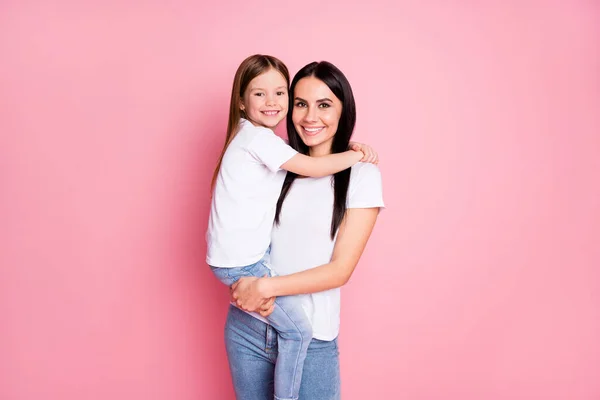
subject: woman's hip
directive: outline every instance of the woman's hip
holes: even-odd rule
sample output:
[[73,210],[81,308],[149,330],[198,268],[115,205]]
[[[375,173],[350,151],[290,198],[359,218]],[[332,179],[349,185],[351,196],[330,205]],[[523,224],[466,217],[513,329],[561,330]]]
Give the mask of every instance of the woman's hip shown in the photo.
[[[230,368],[237,397],[243,399],[266,399],[272,396],[272,386],[274,375],[274,367],[277,357],[277,332],[270,326],[233,306],[230,306],[225,327],[225,341]],[[305,362],[300,394],[302,399],[319,400],[335,400],[340,398],[340,381],[339,354],[337,340],[327,341],[313,339],[309,346]]]

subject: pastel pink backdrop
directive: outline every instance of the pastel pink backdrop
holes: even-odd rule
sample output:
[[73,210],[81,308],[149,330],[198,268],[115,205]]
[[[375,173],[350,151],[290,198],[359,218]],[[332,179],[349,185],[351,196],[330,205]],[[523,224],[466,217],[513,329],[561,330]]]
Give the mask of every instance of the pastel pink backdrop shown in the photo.
[[233,399],[222,337],[228,295],[204,265],[210,175],[223,141],[230,84],[237,65],[247,55],[258,52],[276,55],[287,63],[293,73],[312,60],[330,60],[345,72],[353,85],[358,105],[357,139],[372,144],[380,153],[388,210],[382,214],[357,270],[343,294],[341,349],[343,399],[538,399],[591,400],[600,398],[600,55],[600,4],[594,1],[448,2],[367,1],[359,2],[304,0],[296,3],[200,2],[101,2],[40,4],[5,0],[0,6],[0,397],[4,400],[63,399]]

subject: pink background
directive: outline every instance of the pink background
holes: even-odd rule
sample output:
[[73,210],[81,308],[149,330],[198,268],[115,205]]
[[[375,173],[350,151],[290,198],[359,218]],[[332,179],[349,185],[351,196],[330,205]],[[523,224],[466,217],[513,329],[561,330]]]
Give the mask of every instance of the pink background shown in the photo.
[[260,52],[281,57],[294,73],[309,61],[327,59],[341,68],[352,82],[358,105],[357,139],[374,145],[380,152],[388,209],[381,217],[357,271],[343,293],[341,348],[343,399],[539,399],[600,400],[600,3],[593,1],[406,2],[375,0],[360,2],[302,0],[298,2],[138,2],[93,2],[36,6],[33,2],[3,1],[0,6],[0,394],[2,400],[65,399],[233,399],[222,337],[228,295],[204,264],[210,177],[223,141],[230,84],[237,65],[249,54]]

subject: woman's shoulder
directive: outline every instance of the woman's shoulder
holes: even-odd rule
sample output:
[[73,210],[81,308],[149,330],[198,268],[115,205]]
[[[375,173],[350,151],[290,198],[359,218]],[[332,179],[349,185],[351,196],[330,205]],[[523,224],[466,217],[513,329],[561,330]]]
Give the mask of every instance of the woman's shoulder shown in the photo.
[[371,163],[366,163],[360,162],[351,167],[351,181],[362,181],[364,180],[369,181],[376,180],[381,181],[381,172],[378,166]]
[[378,199],[382,197],[382,186],[381,172],[377,165],[368,163],[358,163],[352,167],[352,172],[350,175],[350,185],[348,193],[349,200],[352,200],[356,198],[373,197]]
[[348,208],[365,208],[384,207],[382,183],[382,179],[380,170],[378,166],[370,163],[357,163],[352,169],[349,187],[347,204]]

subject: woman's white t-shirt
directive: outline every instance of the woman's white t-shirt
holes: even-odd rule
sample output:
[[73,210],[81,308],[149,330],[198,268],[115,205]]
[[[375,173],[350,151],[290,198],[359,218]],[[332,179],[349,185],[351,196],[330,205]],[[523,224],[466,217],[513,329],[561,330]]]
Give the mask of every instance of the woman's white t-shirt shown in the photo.
[[[320,178],[303,178],[295,180],[283,204],[280,216],[280,224],[273,227],[271,239],[271,265],[278,275],[286,275],[316,267],[330,262],[335,244],[331,239],[330,233],[334,199],[333,178],[331,176]],[[340,289],[336,288],[322,292],[297,296],[312,323],[314,338],[327,341],[335,339],[339,334],[340,314]],[[347,199],[347,208],[379,208],[384,207],[380,169],[376,165],[365,163],[358,163],[352,167]]]

